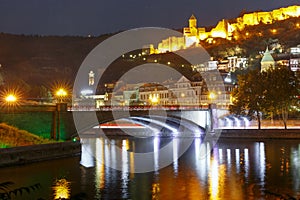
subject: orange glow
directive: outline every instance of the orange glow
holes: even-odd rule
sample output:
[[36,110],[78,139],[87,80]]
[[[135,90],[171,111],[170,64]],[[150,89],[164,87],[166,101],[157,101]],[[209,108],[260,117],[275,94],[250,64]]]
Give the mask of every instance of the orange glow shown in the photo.
[[277,30],[276,29],[272,29],[271,31],[273,34],[277,33]]
[[20,105],[21,93],[18,89],[7,89],[9,90],[5,90],[1,92],[2,104],[4,105],[13,106],[17,106],[19,103]]
[[226,168],[225,165],[219,165],[218,161],[216,159],[212,158],[211,163],[211,167],[210,169],[208,182],[209,184],[209,190],[210,198],[211,200],[215,200],[222,199],[221,197],[224,195],[221,193],[225,191],[221,190],[224,188],[224,184],[225,180],[224,180]]
[[69,199],[70,197],[70,182],[69,182],[65,179],[60,179],[56,181],[53,187],[54,195],[54,199]]
[[57,96],[59,97],[63,97],[67,96],[67,93],[65,89],[63,88],[61,88],[57,90],[56,95]]

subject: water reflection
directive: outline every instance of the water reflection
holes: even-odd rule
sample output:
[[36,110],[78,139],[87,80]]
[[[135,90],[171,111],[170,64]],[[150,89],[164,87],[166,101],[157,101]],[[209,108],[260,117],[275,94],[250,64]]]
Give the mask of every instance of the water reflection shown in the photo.
[[[193,144],[183,157],[180,157],[178,153],[182,139],[178,138],[166,138],[155,137],[144,140],[131,138],[121,139],[110,139],[98,138],[93,141],[89,140],[83,142],[82,155],[87,157],[82,157],[81,164],[90,167],[94,162],[95,166],[95,175],[96,193],[102,193],[113,188],[119,187],[119,193],[115,198],[139,198],[139,192],[152,194],[147,199],[232,199],[261,198],[268,192],[272,193],[274,189],[272,185],[283,168],[285,174],[282,175],[285,181],[283,183],[291,186],[295,192],[287,191],[293,196],[299,195],[300,177],[300,144],[288,151],[286,146],[279,148],[280,153],[279,160],[274,157],[268,160],[268,152],[277,156],[276,151],[272,143],[258,142],[250,142],[220,141],[216,144],[212,141],[204,141],[200,138],[195,138]],[[134,151],[140,152],[142,149],[154,152],[150,162],[154,168],[154,172],[142,174],[133,174],[136,166]],[[172,165],[164,169],[160,169],[160,163],[162,159],[160,152],[161,147],[169,143],[171,144],[169,148],[170,156],[173,161]],[[96,162],[92,161],[90,155],[94,151],[97,158]],[[121,166],[121,172],[112,168],[119,165]],[[287,174],[291,177],[292,181],[288,182]],[[182,190],[180,194],[171,191]],[[280,166],[277,171],[275,165]],[[189,193],[189,196],[183,195]],[[265,178],[269,175],[269,179]],[[282,183],[275,183],[279,185]]]
[[71,183],[65,179],[58,179],[60,180],[56,180],[53,187],[52,186],[54,197],[54,199],[69,199],[70,197],[70,187]]

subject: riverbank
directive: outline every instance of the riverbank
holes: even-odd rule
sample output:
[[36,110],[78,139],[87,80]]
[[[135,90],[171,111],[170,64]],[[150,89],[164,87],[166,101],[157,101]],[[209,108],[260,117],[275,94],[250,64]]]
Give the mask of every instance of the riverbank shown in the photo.
[[[245,139],[249,138],[254,139],[300,139],[300,129],[259,129],[261,130],[255,129],[215,129],[215,131],[207,133],[213,136],[223,138],[228,138]],[[143,130],[137,129],[127,129],[123,130],[119,129],[105,129],[102,131],[97,131],[85,133],[81,134],[80,137],[85,138],[101,137],[103,133],[108,137],[151,137],[155,136],[164,137],[193,137],[206,136],[199,133],[195,134],[194,132],[188,131],[181,133],[179,132],[175,134],[169,131],[167,132],[159,133],[155,135],[150,131]]]
[[56,141],[50,139],[46,139],[33,134],[28,132],[28,131],[18,129],[18,128],[8,125],[4,123],[0,123],[0,148],[16,147],[21,146],[27,146],[31,145],[44,144],[56,142]]
[[4,148],[0,149],[0,167],[10,166],[15,165],[20,165],[29,163],[42,161],[68,157],[77,156],[81,155],[81,146],[80,142],[58,142],[60,143],[42,144],[34,145],[8,148]]
[[219,137],[222,138],[227,138],[246,139],[300,139],[300,129],[259,129],[261,130],[255,129],[216,129],[215,133],[221,133]]

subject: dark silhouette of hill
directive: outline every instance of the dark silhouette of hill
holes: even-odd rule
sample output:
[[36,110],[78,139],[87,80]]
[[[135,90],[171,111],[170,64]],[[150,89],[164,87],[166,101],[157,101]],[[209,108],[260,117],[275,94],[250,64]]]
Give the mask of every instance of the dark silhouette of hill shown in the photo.
[[20,78],[24,81],[33,84],[44,84],[49,81],[64,79],[72,80],[81,63],[87,54],[99,43],[110,36],[106,35],[98,37],[87,38],[81,37],[73,37],[67,36],[63,37],[53,36],[47,36],[43,37],[39,36],[29,36],[5,34],[1,33],[0,36],[0,63],[2,67],[2,72],[4,73],[5,81],[9,81]]

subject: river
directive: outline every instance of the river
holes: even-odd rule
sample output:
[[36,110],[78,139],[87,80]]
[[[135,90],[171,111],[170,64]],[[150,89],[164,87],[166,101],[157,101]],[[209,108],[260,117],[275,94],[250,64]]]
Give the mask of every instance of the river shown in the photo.
[[[31,191],[29,195],[25,190],[15,199],[53,199],[61,197],[69,198],[71,196],[84,199],[189,199],[232,199],[300,199],[300,140],[266,140],[220,139],[216,141],[205,141],[200,138],[166,138],[152,137],[148,138],[120,137],[108,138],[87,139],[82,140],[82,156],[48,161],[4,168],[0,169],[0,182],[11,181],[15,184],[9,187],[12,189],[39,184],[41,188]],[[142,154],[151,153],[152,157],[145,165],[147,172],[139,171],[136,158],[133,152]],[[169,151],[168,155],[160,155],[162,147],[167,147]],[[189,145],[187,149],[185,144]]]

